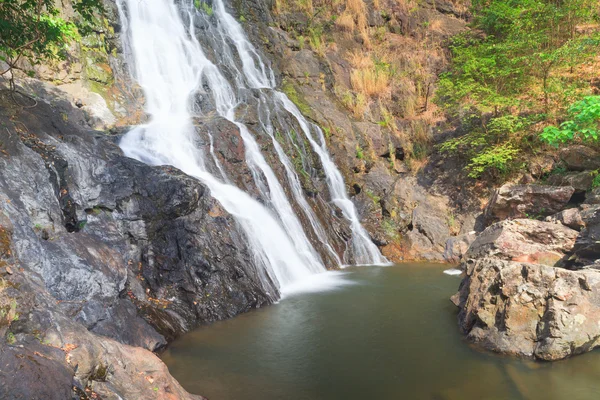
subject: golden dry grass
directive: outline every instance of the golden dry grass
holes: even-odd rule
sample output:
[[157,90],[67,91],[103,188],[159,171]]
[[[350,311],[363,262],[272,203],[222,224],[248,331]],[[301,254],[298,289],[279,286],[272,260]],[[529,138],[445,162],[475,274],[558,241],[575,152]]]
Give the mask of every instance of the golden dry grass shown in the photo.
[[355,92],[360,93],[368,97],[387,97],[390,92],[390,74],[384,70],[373,67],[370,68],[361,68],[353,70],[350,75],[350,80],[352,88]]
[[345,12],[337,18],[335,22],[336,27],[342,31],[345,32],[354,32],[356,25],[354,18],[350,13],[346,12]]

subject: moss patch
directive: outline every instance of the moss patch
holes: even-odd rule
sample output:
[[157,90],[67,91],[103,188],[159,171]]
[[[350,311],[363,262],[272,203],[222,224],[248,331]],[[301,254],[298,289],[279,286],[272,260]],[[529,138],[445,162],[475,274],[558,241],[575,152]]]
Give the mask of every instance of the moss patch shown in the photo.
[[312,116],[312,109],[310,106],[298,92],[293,84],[286,80],[285,79],[282,85],[282,90],[287,96],[298,108],[303,115],[308,116]]

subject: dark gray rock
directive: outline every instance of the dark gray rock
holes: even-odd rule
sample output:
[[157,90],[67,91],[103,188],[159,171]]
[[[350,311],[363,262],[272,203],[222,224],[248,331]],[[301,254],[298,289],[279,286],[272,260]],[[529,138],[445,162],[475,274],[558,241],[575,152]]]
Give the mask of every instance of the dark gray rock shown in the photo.
[[[177,336],[203,323],[230,317],[271,302],[275,293],[268,294],[252,268],[252,256],[234,221],[211,196],[206,187],[172,167],[151,167],[123,156],[113,137],[100,132],[86,131],[66,121],[50,106],[42,101],[33,109],[16,109],[4,96],[0,113],[0,121],[5,128],[0,157],[0,275],[5,275],[10,289],[0,291],[0,307],[17,303],[18,320],[0,321],[0,332],[12,347],[4,349],[0,359],[16,369],[2,370],[0,398],[69,399],[73,384],[80,390],[95,381],[106,398],[155,398],[155,392],[148,380],[134,376],[136,372],[153,373],[158,393],[173,392],[177,398],[191,398],[171,377],[165,367],[149,350],[156,350]],[[95,379],[95,371],[110,365],[110,379]],[[63,350],[56,354],[54,349],[75,346],[70,363]],[[15,383],[10,396],[1,396],[2,390]],[[40,382],[26,388],[15,381]],[[30,343],[45,343],[39,350]]]
[[552,175],[548,178],[547,183],[554,186],[569,186],[574,188],[576,192],[585,192],[591,188],[595,176],[596,175],[588,171],[581,172],[571,172],[563,174],[558,174]]

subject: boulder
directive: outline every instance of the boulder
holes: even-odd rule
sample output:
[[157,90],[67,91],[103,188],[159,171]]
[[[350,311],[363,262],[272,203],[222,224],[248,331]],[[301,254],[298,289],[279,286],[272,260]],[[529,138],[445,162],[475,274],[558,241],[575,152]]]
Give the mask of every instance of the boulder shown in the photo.
[[575,264],[580,266],[589,264],[600,258],[600,205],[591,205],[593,206],[584,207],[581,213],[581,217],[585,226],[578,237],[573,249],[575,257],[572,260]]
[[556,360],[592,350],[600,344],[600,272],[596,270],[573,271],[536,264],[509,261],[492,258],[466,261],[466,275],[452,300],[460,309],[458,317],[460,329],[468,340],[485,349],[506,354],[533,357],[544,360]]
[[600,204],[600,187],[596,188],[595,188],[590,191],[586,193],[584,204]]
[[507,184],[494,191],[485,209],[484,214],[485,219],[489,223],[500,220],[514,218],[522,218],[530,216],[546,216],[554,214],[560,211],[567,205],[575,191],[574,187],[565,186],[525,185],[513,185]]
[[473,242],[466,253],[465,258],[471,258],[475,259],[489,257],[510,261],[533,262],[553,266],[572,250],[579,232],[559,224],[526,219],[515,219],[502,221],[494,224],[485,229]]
[[544,220],[547,222],[558,222],[572,229],[580,231],[584,226],[585,228],[585,223],[582,218],[580,210],[577,208],[570,208],[548,217]]
[[467,251],[476,238],[476,234],[473,232],[449,238],[446,243],[444,254],[444,258],[447,262],[452,263],[459,263],[462,259],[464,255]]
[[548,178],[547,183],[554,186],[570,186],[574,188],[576,192],[584,192],[590,189],[592,185],[595,176],[596,175],[588,171],[582,172],[571,172],[564,174],[556,174],[552,175]]
[[560,152],[560,158],[565,164],[568,169],[574,171],[594,170],[600,168],[600,153],[584,145],[574,145],[564,148]]

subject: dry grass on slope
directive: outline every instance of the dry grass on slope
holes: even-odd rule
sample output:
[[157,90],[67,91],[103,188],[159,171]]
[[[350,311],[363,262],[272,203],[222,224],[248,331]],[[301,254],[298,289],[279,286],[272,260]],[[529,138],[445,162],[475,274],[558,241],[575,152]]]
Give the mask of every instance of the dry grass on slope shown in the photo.
[[[302,45],[307,44],[326,61],[333,62],[343,67],[334,69],[334,93],[356,119],[374,122],[405,142],[408,155],[416,158],[425,156],[431,140],[431,127],[441,120],[441,115],[431,102],[437,76],[447,61],[440,43],[456,30],[464,28],[464,21],[442,14],[429,6],[414,0],[276,0],[275,10],[284,21],[288,14],[291,21],[286,26],[298,31],[295,35]],[[466,10],[466,0],[451,0],[457,11]],[[298,23],[297,11],[306,13],[306,27]]]

